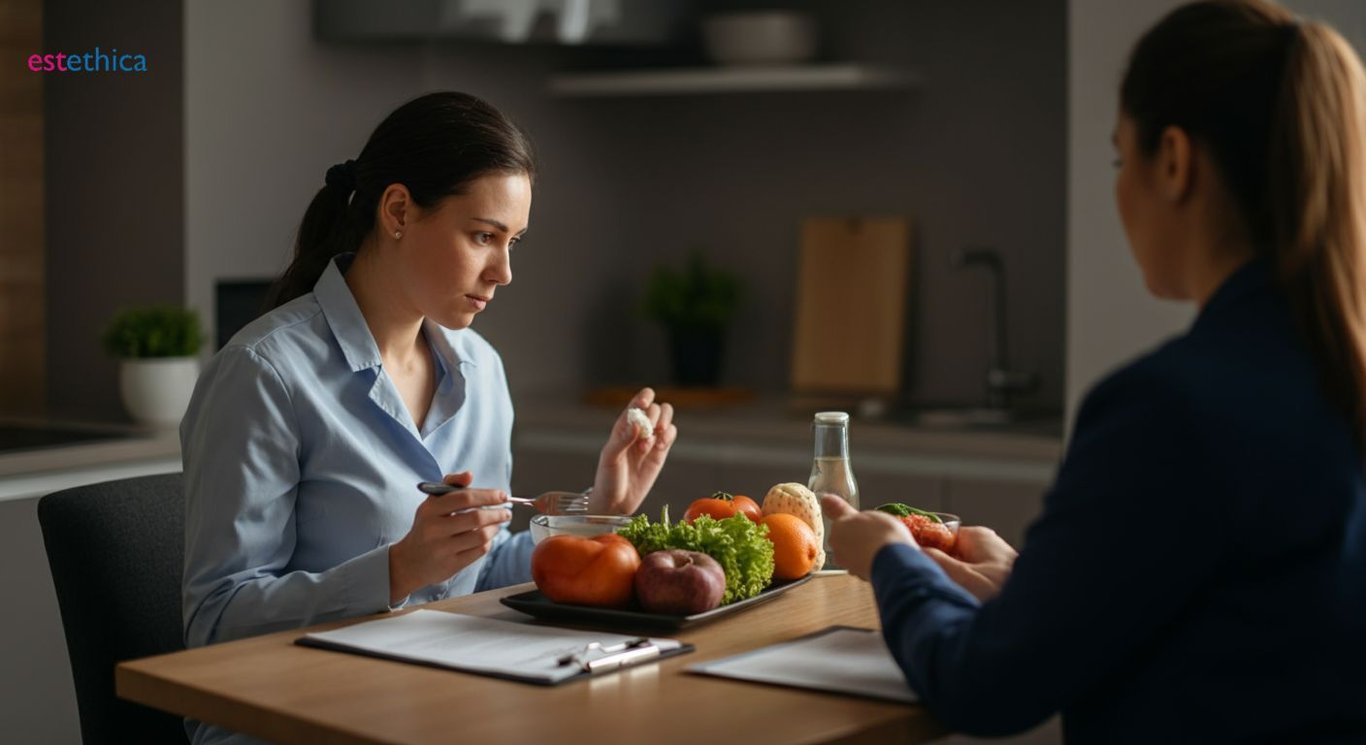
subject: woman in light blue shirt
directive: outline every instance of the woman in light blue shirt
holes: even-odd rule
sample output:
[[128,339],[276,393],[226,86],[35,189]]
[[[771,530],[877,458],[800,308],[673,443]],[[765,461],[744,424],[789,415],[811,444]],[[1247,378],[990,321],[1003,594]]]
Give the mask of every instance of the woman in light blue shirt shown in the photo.
[[[444,598],[529,580],[529,535],[508,533],[509,510],[456,511],[505,502],[510,485],[512,408],[502,363],[496,351],[469,326],[511,279],[510,253],[527,228],[534,170],[528,142],[521,130],[490,105],[464,93],[434,93],[404,104],[380,124],[357,159],[333,167],[303,218],[292,264],[276,286],[276,308],[238,333],[206,366],[181,427],[187,493],[184,619],[187,644],[196,646]],[[599,459],[590,512],[632,513],[651,487],[676,436],[671,407],[645,388],[632,400],[652,421],[647,432],[620,415]],[[414,485],[434,480],[471,487],[444,496],[427,498]],[[213,741],[228,733],[200,726],[195,742]]]

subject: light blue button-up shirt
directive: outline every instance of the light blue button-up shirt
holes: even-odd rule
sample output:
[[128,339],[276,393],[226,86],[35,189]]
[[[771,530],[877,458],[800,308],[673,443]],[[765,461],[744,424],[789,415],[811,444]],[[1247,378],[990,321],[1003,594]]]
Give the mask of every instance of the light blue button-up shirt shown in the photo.
[[[501,359],[491,345],[471,329],[449,330],[427,320],[423,328],[434,355],[439,381],[427,417],[419,430],[385,370],[377,346],[342,274],[352,258],[344,255],[329,265],[312,292],[283,305],[242,329],[209,363],[201,375],[181,427],[186,489],[186,526],[183,613],[186,642],[191,647],[389,609],[388,547],[408,533],[423,495],[414,487],[418,481],[440,481],[445,474],[470,470],[478,487],[509,490],[513,412]],[[512,536],[505,527],[488,555],[444,582],[415,591],[402,604],[419,603],[529,580],[530,538],[525,532]],[[226,733],[201,726],[195,742],[206,742]]]

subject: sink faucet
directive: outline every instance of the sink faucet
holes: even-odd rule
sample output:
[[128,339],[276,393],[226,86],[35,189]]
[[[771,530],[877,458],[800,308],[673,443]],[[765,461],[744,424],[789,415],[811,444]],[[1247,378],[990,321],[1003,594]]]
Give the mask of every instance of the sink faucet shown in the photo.
[[981,266],[987,269],[991,278],[991,292],[989,300],[991,311],[991,320],[989,332],[990,356],[988,369],[985,376],[988,408],[1002,410],[1009,409],[1011,394],[1029,391],[1038,383],[1033,373],[1009,370],[1008,365],[1007,321],[1005,303],[1005,272],[1003,262],[998,252],[991,248],[972,246],[955,251],[953,258],[954,264],[960,267]]

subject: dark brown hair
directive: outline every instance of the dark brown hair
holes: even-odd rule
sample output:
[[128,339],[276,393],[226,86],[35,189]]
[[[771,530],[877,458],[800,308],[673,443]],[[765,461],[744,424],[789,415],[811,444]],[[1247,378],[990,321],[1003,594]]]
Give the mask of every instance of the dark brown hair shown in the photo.
[[1298,19],[1287,10],[1261,0],[1205,0],[1177,8],[1146,33],[1133,50],[1121,89],[1121,110],[1135,123],[1139,152],[1152,156],[1166,127],[1179,127],[1193,140],[1207,147],[1236,203],[1256,249],[1273,264],[1332,398],[1346,410],[1359,446],[1366,442],[1366,284],[1366,151],[1363,71],[1359,58],[1344,39],[1327,25]]
[[417,205],[429,209],[445,197],[462,193],[469,183],[485,175],[497,173],[523,173],[534,179],[533,151],[526,135],[509,119],[490,104],[474,96],[456,92],[438,92],[421,96],[397,108],[375,129],[357,159],[329,168],[325,183],[308,206],[298,232],[292,263],[271,289],[269,306],[274,308],[311,291],[331,260],[338,254],[357,251],[374,228],[379,199],[390,184],[404,184]]

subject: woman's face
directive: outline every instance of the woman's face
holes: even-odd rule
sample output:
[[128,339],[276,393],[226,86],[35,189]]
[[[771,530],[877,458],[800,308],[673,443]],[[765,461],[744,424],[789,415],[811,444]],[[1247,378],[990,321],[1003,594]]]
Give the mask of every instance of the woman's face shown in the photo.
[[465,328],[491,303],[498,287],[509,284],[512,278],[510,253],[528,227],[532,190],[528,176],[521,173],[499,173],[482,176],[470,183],[463,194],[446,197],[430,210],[415,209],[405,221],[402,238],[396,242],[403,274],[402,286],[410,289],[409,300],[422,315],[449,329]]
[[1113,137],[1117,153],[1116,202],[1131,250],[1144,275],[1146,285],[1151,293],[1158,297],[1173,298],[1180,295],[1178,278],[1181,270],[1176,261],[1180,244],[1173,232],[1174,224],[1167,201],[1162,199],[1159,188],[1159,157],[1145,156],[1138,146],[1136,127],[1129,117],[1121,113]]

